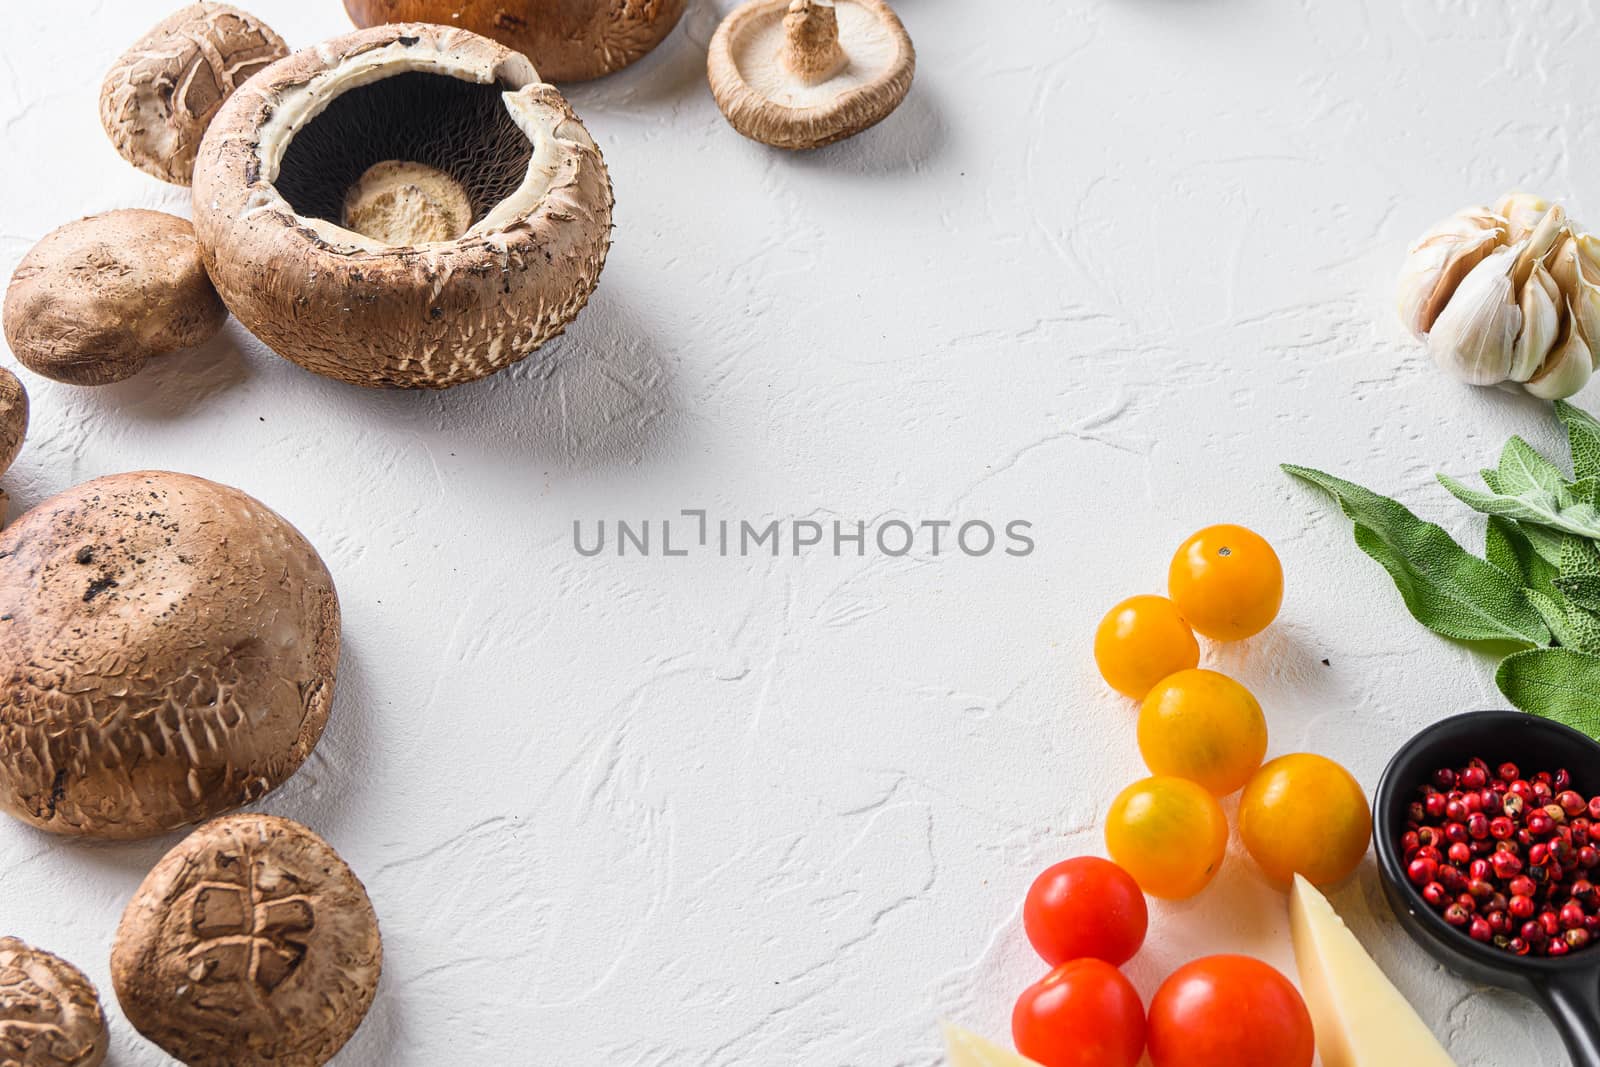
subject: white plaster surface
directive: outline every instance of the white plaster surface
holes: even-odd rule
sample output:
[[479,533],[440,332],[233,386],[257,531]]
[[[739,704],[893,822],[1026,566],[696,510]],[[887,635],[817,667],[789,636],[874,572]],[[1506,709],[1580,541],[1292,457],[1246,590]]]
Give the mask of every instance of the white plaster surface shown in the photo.
[[[1600,215],[1594,0],[900,0],[920,61],[910,98],[882,127],[820,153],[788,156],[742,140],[721,120],[703,80],[704,49],[727,0],[692,0],[691,14],[658,52],[628,71],[570,94],[609,159],[617,195],[615,246],[595,300],[566,336],[514,370],[443,395],[369,392],[315,377],[263,350],[240,328],[115,387],[73,389],[29,375],[34,427],[4,486],[20,509],[93,475],[154,466],[240,485],[292,519],[326,555],[343,599],[346,646],[333,720],[309,765],[259,807],[308,822],[340,850],[369,886],[386,935],[386,974],[373,1012],[338,1062],[379,1065],[932,1067],[941,1015],[1004,1039],[1014,995],[1043,972],[1019,928],[1023,890],[1043,865],[1101,847],[1098,817],[1119,787],[1141,775],[1130,705],[1101,686],[1089,656],[1094,621],[1122,595],[1160,590],[1171,549],[1201,524],[1239,520],[1269,535],[1288,567],[1283,616],[1259,639],[1204,655],[1254,688],[1270,714],[1273,754],[1313,748],[1345,762],[1370,788],[1394,746],[1436,716],[1497,702],[1490,661],[1425,633],[1325,501],[1277,472],[1284,459],[1320,466],[1393,492],[1469,540],[1480,531],[1431,479],[1476,470],[1513,431],[1553,448],[1552,421],[1535,401],[1445,381],[1401,332],[1389,289],[1408,239],[1454,208],[1524,186]],[[98,79],[115,55],[168,9],[164,0],[0,4],[0,268],[64,220],[120,205],[188,212],[187,196],[123,164],[97,124]],[[1039,548],[1031,557],[582,558],[572,550],[573,520],[668,518],[697,506],[729,519],[1031,519]],[[80,962],[107,995],[120,1067],[163,1063],[109,1000],[108,945],[124,901],[171,840],[109,846],[63,841],[0,823],[0,928]],[[1403,938],[1383,905],[1370,862],[1333,900],[1465,1067],[1555,1067],[1565,1061],[1550,1028],[1524,1000],[1449,978]],[[1205,952],[1253,952],[1292,972],[1285,905],[1235,843],[1221,877],[1192,903],[1160,907],[1131,975],[1146,996],[1175,965]],[[337,0],[254,0],[250,6],[299,47],[348,28]]]

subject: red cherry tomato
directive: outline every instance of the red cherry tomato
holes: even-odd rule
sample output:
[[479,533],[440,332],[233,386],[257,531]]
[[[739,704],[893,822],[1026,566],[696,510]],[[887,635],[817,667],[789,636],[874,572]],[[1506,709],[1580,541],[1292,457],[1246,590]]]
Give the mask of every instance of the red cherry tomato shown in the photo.
[[1133,957],[1142,944],[1147,931],[1148,913],[1145,897],[1135,880],[1118,865],[1100,858],[1087,856],[1066,860],[1045,870],[1033,883],[1024,902],[1023,921],[1030,943],[1047,964],[1054,966],[1079,958],[1095,958],[1118,967]]
[[1313,1026],[1305,1004],[1293,984],[1274,968],[1254,958],[1221,954],[1193,961],[1173,973],[1158,989],[1151,1002],[1148,1023],[1149,1049],[1153,1067],[1310,1067],[1314,1053]]
[[1145,1048],[1145,1018],[1142,1004],[1134,987],[1116,968],[1098,959],[1079,959],[1060,965],[1020,995],[1013,1013],[1013,1036],[1018,1052],[1044,1067],[1136,1067]]

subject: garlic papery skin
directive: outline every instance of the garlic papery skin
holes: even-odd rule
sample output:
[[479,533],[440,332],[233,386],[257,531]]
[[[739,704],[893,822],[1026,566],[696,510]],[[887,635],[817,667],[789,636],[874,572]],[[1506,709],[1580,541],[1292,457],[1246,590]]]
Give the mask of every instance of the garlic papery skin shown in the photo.
[[1533,194],[1513,192],[1501,198],[1492,208],[1493,212],[1504,219],[1508,226],[1508,243],[1517,243],[1528,237],[1553,206],[1550,201]]
[[1424,340],[1433,360],[1454,376],[1476,386],[1515,382],[1537,397],[1564,398],[1581,389],[1600,367],[1600,240],[1581,231],[1561,206],[1531,193],[1509,193],[1489,207],[1468,207],[1433,227],[1412,247],[1401,276],[1398,303],[1404,325]]
[[1437,364],[1467,383],[1488,386],[1506,380],[1512,367],[1515,341],[1522,328],[1522,311],[1515,300],[1512,276],[1521,250],[1518,246],[1505,246],[1494,251],[1463,278],[1427,335],[1428,349]]
[[1461,280],[1488,255],[1506,242],[1508,227],[1506,221],[1485,207],[1465,209],[1431,229],[1412,246],[1399,282],[1399,309],[1402,320],[1419,340],[1424,339]]
[[1587,234],[1570,235],[1555,251],[1551,267],[1552,274],[1565,293],[1585,337],[1592,341],[1600,337],[1600,241]]

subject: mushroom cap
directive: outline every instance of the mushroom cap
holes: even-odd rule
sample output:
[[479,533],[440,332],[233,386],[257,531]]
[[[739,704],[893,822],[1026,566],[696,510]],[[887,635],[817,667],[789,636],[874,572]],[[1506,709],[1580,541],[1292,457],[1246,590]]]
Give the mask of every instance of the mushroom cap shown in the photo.
[[[8,369],[0,367],[0,474],[4,473],[14,461],[21,449],[29,420],[29,406],[27,393],[19,379]],[[0,524],[5,516],[0,514]]]
[[241,491],[188,475],[150,471],[97,478],[44,501],[0,534],[0,809],[49,832],[129,839],[168,831],[253,801],[286,780],[310,754],[328,718],[340,645],[338,601],[332,579],[313,547],[286,521]]
[[[599,150],[558,90],[541,82],[528,59],[474,32],[407,23],[357,31],[283,59],[256,76],[226,103],[202,142],[195,178],[195,227],[210,274],[227,305],[246,327],[278,353],[318,373],[362,385],[443,388],[482,377],[521,359],[566,327],[588,301],[610,248],[611,184]],[[456,240],[403,246],[385,244],[339,225],[347,191],[374,163],[392,159],[421,162],[450,174],[474,198],[474,224]]]
[[109,1035],[97,991],[88,978],[75,966],[53,954],[32,947],[13,937],[0,938],[0,1064],[22,1067],[99,1067],[105,1060],[109,1044]]
[[4,332],[14,355],[29,369],[51,379],[77,385],[108,384],[134,375],[153,357],[204,343],[220,331],[228,313],[209,279],[191,223],[174,215],[142,209],[122,209],[82,218],[52,231],[25,255],[11,278],[4,300]]
[[[713,36],[708,54],[708,78],[717,103],[733,127],[747,137],[779,148],[802,149],[819,147],[847,138],[881,121],[899,105],[908,92],[914,76],[915,52],[908,34],[896,14],[881,0],[835,0],[831,5],[810,0],[749,0],[726,17]],[[811,78],[796,73],[786,61],[787,38],[785,21],[793,6],[832,11],[837,20],[837,43],[842,55],[837,65],[816,70]]]
[[356,26],[369,27],[384,23],[427,22],[468,30],[490,37],[528,56],[544,78],[557,83],[593,79],[626,67],[651,51],[671,32],[684,12],[688,0],[345,0],[346,9]]
[[182,1062],[200,1067],[318,1067],[334,1055],[358,1028],[374,997],[383,959],[377,919],[362,883],[326,841],[301,824],[275,816],[247,813],[221,818],[201,826],[170,851],[146,877],[127,906],[117,931],[111,957],[112,983],[127,1019],[145,1036]]
[[190,185],[196,151],[207,126],[226,98],[253,74],[290,52],[284,40],[256,17],[226,4],[202,2],[187,6],[162,20],[119,57],[104,78],[99,104],[102,124],[118,152],[133,165],[159,179],[181,185]]

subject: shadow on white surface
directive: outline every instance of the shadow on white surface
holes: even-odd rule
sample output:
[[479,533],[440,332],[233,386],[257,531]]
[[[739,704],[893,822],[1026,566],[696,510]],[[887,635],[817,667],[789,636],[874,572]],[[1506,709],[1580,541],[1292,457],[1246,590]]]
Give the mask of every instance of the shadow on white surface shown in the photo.
[[[57,835],[21,823],[23,832],[36,838],[42,847],[72,852],[73,862],[94,870],[92,877],[105,878],[109,884],[135,886],[145,878],[161,857],[188,834],[192,827],[149,838],[134,840],[113,840]],[[119,914],[110,918],[106,930],[109,946],[109,936],[119,918]]]
[[247,383],[253,375],[249,348],[254,342],[243,326],[231,317],[221,332],[205,344],[153,359],[140,373],[124,381],[83,390],[88,407],[114,412],[117,416],[160,421],[178,419],[213,401],[220,395]]
[[898,108],[878,124],[842,141],[810,151],[770,150],[804,168],[833,170],[859,175],[887,175],[922,170],[938,157],[945,143],[947,130],[938,101],[928,85],[914,83],[907,97]]
[[352,643],[348,624],[344,629],[333,707],[321,738],[305,763],[275,791],[249,807],[302,822],[327,840],[338,852],[354,831],[352,821],[359,812],[381,806],[381,798],[369,795],[371,783],[379,777],[374,758],[385,752],[375,723],[373,689],[364,670],[364,658],[359,643]]

